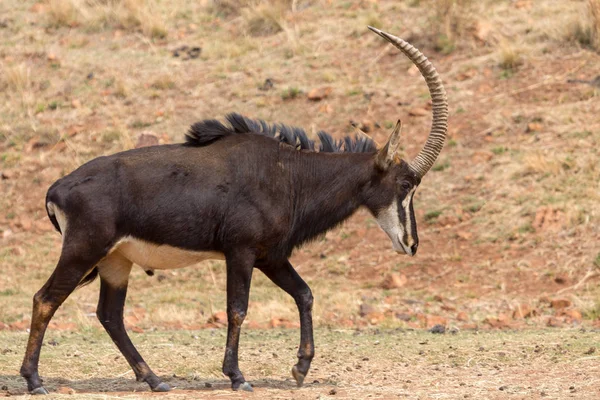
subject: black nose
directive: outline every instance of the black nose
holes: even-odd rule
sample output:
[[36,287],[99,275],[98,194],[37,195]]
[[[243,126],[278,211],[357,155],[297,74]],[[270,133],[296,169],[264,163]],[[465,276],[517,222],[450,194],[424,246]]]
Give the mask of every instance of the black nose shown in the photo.
[[415,255],[417,251],[418,245],[418,243],[415,243],[415,244],[411,246],[412,254]]

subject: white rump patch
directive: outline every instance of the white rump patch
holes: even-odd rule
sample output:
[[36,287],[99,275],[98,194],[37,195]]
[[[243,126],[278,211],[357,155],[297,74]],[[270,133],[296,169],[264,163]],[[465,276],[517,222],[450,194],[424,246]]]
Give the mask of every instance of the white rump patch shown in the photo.
[[63,240],[63,244],[66,233],[68,225],[68,221],[66,215],[57,205],[52,202],[48,202],[46,206],[48,211],[49,215],[55,217],[59,225]]

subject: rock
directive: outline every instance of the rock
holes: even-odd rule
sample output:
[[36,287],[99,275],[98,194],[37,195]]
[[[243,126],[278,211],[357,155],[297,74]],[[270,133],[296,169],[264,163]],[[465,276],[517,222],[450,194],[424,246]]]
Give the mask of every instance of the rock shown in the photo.
[[382,321],[386,318],[384,313],[375,311],[371,313],[367,314],[366,318],[370,324],[375,325],[379,324]]
[[465,312],[459,312],[456,317],[457,320],[463,322],[465,322],[469,320],[468,314]]
[[82,102],[77,99],[73,99],[71,103],[72,107],[78,109],[82,107]]
[[418,116],[416,117],[422,116],[426,116],[430,114],[430,112],[424,108],[417,107],[410,110],[409,110],[408,114],[411,116]]
[[314,101],[319,101],[323,99],[328,97],[331,93],[332,91],[332,87],[322,87],[320,88],[315,88],[309,91],[308,95],[307,96],[309,100]]
[[428,331],[434,334],[444,334],[446,331],[446,329],[444,325],[439,324],[435,325]]
[[264,82],[259,88],[259,90],[266,91],[273,89],[274,85],[274,81],[270,78],[266,78]]
[[456,234],[458,238],[468,241],[473,237],[473,233],[472,232],[464,231],[457,231]]
[[588,350],[583,353],[583,354],[588,355],[594,354],[596,352],[596,348],[594,347],[590,347]]
[[215,313],[207,320],[207,324],[211,324],[218,327],[227,325],[227,313],[223,311],[219,311]]
[[473,162],[478,163],[487,162],[493,158],[494,154],[490,151],[483,150],[479,150],[474,153],[472,157]]
[[297,322],[293,322],[286,319],[285,318],[273,317],[270,322],[270,326],[273,328],[295,328],[299,327],[299,323]]
[[407,284],[407,277],[403,274],[392,273],[392,274],[386,276],[380,286],[384,289],[389,289],[400,288]]
[[567,284],[569,281],[568,274],[566,273],[558,273],[554,279],[554,282],[558,284],[563,285]]
[[0,179],[2,180],[6,180],[14,178],[14,173],[10,171],[1,171],[0,174]]
[[494,31],[492,24],[487,21],[478,20],[476,23],[474,30],[474,35],[476,39],[483,43],[487,43],[490,38],[490,33]]
[[575,322],[580,323],[582,320],[582,313],[575,309],[570,309],[568,310],[559,310],[556,315],[559,316],[565,317],[566,322],[572,323]]
[[544,230],[551,230],[555,231],[560,229],[563,225],[564,215],[563,211],[552,208],[552,207],[543,206],[538,208],[534,219],[533,226],[537,231]]
[[508,315],[504,314],[499,314],[497,318],[489,317],[484,320],[484,324],[485,322],[493,328],[502,329],[511,327],[510,321],[510,317]]
[[543,130],[543,126],[541,123],[531,122],[533,123],[528,123],[526,130],[527,133],[538,132]]
[[550,327],[561,327],[563,324],[561,320],[555,317],[549,317],[546,323],[547,326]]
[[571,302],[571,301],[567,299],[562,298],[560,299],[555,299],[551,300],[551,307],[555,309],[561,309],[570,307],[572,303]]
[[66,394],[71,395],[75,394],[77,392],[75,390],[69,387],[64,386],[60,386],[62,387],[57,388],[56,393],[62,394]]
[[513,314],[513,318],[516,319],[521,319],[528,318],[537,314],[536,310],[531,308],[528,304],[521,304],[514,310]]
[[151,132],[142,132],[138,137],[137,144],[136,142],[135,148],[147,147],[151,146],[155,146],[159,144],[159,140],[158,136]]
[[426,328],[430,329],[437,325],[447,326],[447,319],[443,317],[434,315],[427,315],[425,320],[426,324]]
[[409,321],[412,319],[412,315],[408,313],[396,313],[395,316],[397,319],[407,322],[405,321]]
[[362,303],[360,306],[359,311],[359,315],[362,317],[364,317],[371,313],[375,312],[376,311],[374,307],[366,303]]

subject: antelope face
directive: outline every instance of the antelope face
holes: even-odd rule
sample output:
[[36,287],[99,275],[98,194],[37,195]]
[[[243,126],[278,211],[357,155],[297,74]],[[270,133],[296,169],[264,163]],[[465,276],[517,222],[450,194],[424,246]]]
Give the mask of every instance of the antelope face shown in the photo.
[[416,222],[413,206],[413,197],[420,180],[408,169],[406,163],[393,165],[389,170],[388,184],[384,184],[382,189],[384,192],[393,193],[393,196],[385,196],[390,203],[380,205],[373,212],[380,226],[387,234],[392,241],[393,249],[398,253],[415,256],[418,246],[418,238]]

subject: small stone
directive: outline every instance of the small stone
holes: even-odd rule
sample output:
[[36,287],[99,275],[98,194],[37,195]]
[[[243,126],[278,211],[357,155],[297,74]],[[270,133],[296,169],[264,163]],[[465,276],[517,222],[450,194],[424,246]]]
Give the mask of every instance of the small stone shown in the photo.
[[596,348],[594,347],[590,347],[588,350],[583,353],[583,354],[588,355],[594,354],[596,352]]
[[337,394],[337,390],[334,388],[335,389],[331,389],[329,392],[329,395],[333,395]]
[[308,95],[307,96],[309,100],[314,101],[318,101],[322,100],[330,95],[332,91],[332,87],[323,87],[319,88],[315,88],[309,91]]
[[71,103],[72,107],[78,109],[82,107],[82,102],[77,99],[73,99]]
[[550,327],[561,327],[563,324],[561,320],[555,317],[549,317],[547,321],[546,325]]
[[67,394],[72,395],[76,393],[77,392],[73,389],[69,387],[64,386],[60,386],[56,391],[57,393],[62,394]]
[[531,122],[533,123],[528,123],[526,131],[528,133],[534,132],[538,132],[542,130],[543,129],[543,125],[539,123]]
[[538,313],[528,305],[526,304],[520,304],[517,308],[513,313],[513,318],[516,319],[521,319],[528,318]]
[[570,300],[562,298],[563,299],[555,299],[551,300],[551,307],[555,309],[560,309],[570,307],[572,303],[571,302]]
[[376,311],[373,306],[370,305],[366,303],[362,303],[360,306],[359,311],[359,315],[362,317],[364,317],[371,313],[375,312]]
[[217,326],[223,326],[227,324],[227,313],[223,311],[219,311],[215,313],[207,320],[208,325],[209,324],[213,324]]
[[393,273],[391,274],[386,276],[380,286],[384,289],[389,289],[400,288],[407,284],[408,279],[407,279],[406,275],[402,274]]
[[447,331],[446,330],[445,326],[440,324],[436,324],[428,331],[434,334],[443,334]]
[[414,108],[410,110],[408,112],[410,116],[426,116],[430,114],[430,112],[424,108],[423,108],[417,107],[419,108]]
[[568,280],[568,275],[565,273],[558,273],[554,279],[554,282],[561,285],[567,284],[569,279]]
[[207,382],[205,384],[206,389],[207,388],[212,388],[213,385],[211,383]]
[[469,320],[468,315],[466,312],[459,312],[456,318],[458,321],[465,322]]

